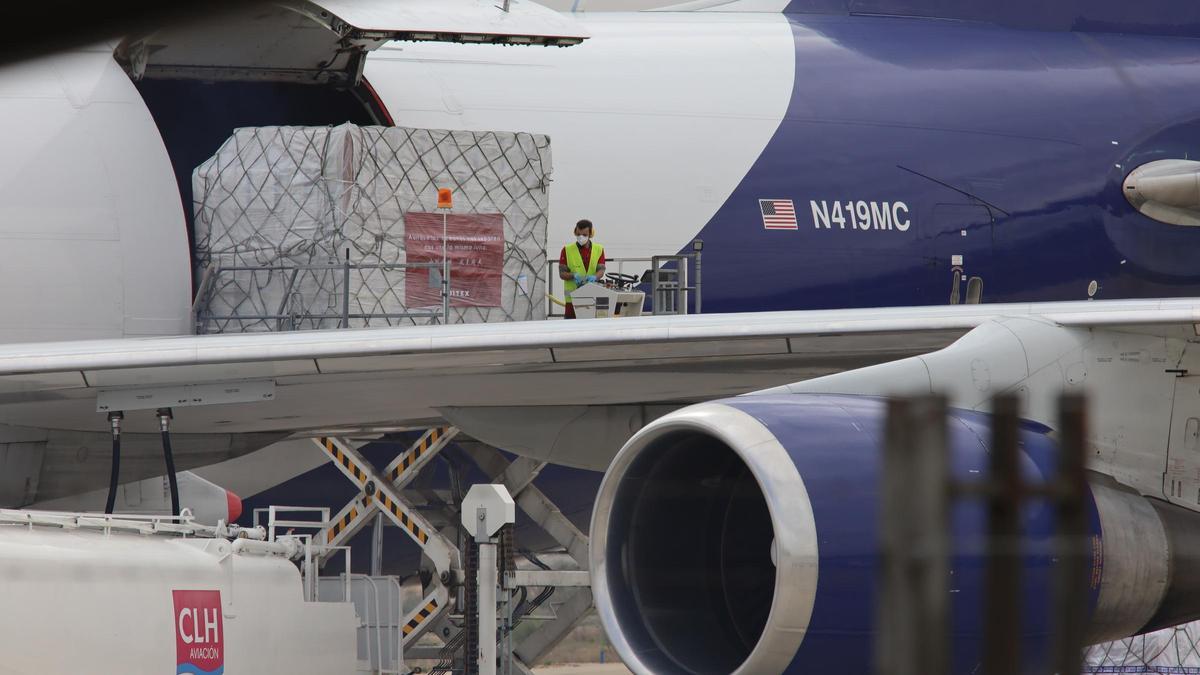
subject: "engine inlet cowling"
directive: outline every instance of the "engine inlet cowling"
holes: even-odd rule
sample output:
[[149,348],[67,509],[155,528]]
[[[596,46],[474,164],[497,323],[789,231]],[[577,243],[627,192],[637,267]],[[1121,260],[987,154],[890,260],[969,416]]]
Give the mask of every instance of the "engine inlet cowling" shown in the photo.
[[[625,663],[637,673],[871,673],[879,574],[879,490],[885,408],[881,399],[857,396],[785,395],[745,397],[691,406],[654,421],[633,437],[615,458],[600,487],[591,528],[591,568],[596,605],[606,631]],[[1099,477],[1088,494],[1093,556],[1079,573],[1088,576],[1091,595],[1087,617],[1094,641],[1127,635],[1192,615],[1196,585],[1171,568],[1192,557],[1178,542],[1200,533],[1197,514],[1149,500]],[[985,515],[981,503],[960,500],[951,511],[952,668],[955,673],[973,672],[981,656]],[[1024,511],[1023,608],[1023,660],[1032,671],[1044,664],[1049,638],[1052,518],[1049,506],[1034,504]],[[954,409],[947,420],[951,473],[963,478],[987,473],[990,417]],[[1056,449],[1046,427],[1026,423],[1020,432],[1022,470],[1030,482],[1044,480],[1056,462]]]

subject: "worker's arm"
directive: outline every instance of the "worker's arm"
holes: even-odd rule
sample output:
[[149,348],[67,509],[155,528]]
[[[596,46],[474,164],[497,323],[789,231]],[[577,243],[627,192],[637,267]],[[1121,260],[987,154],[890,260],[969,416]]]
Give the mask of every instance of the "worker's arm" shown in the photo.
[[571,273],[567,265],[560,263],[559,266],[559,271],[560,279],[565,280],[572,280],[574,277],[573,273]]
[[598,264],[596,272],[596,277],[601,280],[604,276],[606,268],[604,264]]

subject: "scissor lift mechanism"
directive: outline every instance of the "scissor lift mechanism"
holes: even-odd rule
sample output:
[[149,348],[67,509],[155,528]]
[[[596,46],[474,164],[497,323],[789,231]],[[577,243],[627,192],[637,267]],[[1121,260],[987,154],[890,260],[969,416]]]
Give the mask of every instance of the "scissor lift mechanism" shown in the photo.
[[[428,557],[437,572],[421,602],[403,618],[403,647],[406,658],[438,658],[439,647],[416,646],[417,638],[435,627],[447,625],[450,607],[449,586],[462,582],[464,571],[458,546],[416,510],[403,491],[432,460],[460,433],[456,427],[431,427],[378,474],[347,438],[323,437],[311,439],[359,490],[359,494],[342,508],[314,538],[329,549],[319,560],[321,564],[381,513],[401,529]],[[548,533],[573,559],[578,571],[525,571],[510,575],[503,581],[506,589],[521,585],[566,587],[556,596],[563,599],[556,614],[514,647],[512,662],[516,673],[530,673],[528,666],[554,647],[591,609],[591,594],[587,586],[588,540],[532,482],[547,463],[520,457],[511,463],[500,451],[473,441],[460,444],[465,452],[494,483],[504,484],[521,510]]]
[[431,580],[430,589],[418,606],[403,618],[403,644],[405,649],[433,624],[431,620],[448,607],[448,584],[461,576],[461,563],[458,549],[401,498],[399,492],[436,453],[432,448],[442,449],[453,435],[445,428],[435,428],[427,431],[416,444],[389,464],[382,477],[377,475],[371,465],[344,439],[322,437],[314,440],[345,476],[359,488],[360,494],[342,509],[331,521],[330,525],[317,536],[328,547],[340,546],[356,533],[375,512],[381,512],[417,544],[432,562],[438,574]]

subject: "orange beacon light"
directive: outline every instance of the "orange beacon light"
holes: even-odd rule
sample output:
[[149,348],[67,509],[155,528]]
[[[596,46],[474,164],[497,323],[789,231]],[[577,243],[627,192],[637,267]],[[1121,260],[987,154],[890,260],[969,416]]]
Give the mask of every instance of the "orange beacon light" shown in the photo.
[[437,192],[437,208],[443,208],[448,209],[452,207],[452,192],[450,188],[439,188]]

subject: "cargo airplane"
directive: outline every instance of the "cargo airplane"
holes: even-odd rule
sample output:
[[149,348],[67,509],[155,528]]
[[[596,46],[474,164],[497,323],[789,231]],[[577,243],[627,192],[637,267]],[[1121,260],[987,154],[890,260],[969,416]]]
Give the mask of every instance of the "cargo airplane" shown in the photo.
[[[1099,642],[1200,617],[1198,561],[1186,541],[1200,532],[1200,353],[1200,244],[1199,139],[1200,9],[1190,2],[881,0],[701,1],[672,11],[571,19],[514,2],[503,25],[413,2],[286,2],[232,19],[163,30],[4,68],[0,76],[6,151],[0,162],[0,233],[6,241],[0,374],[4,504],[21,506],[102,488],[108,480],[110,423],[97,401],[150,401],[190,391],[210,404],[177,409],[173,425],[181,470],[208,464],[293,436],[335,429],[363,432],[444,420],[497,447],[545,462],[606,471],[592,525],[592,573],[597,608],[622,658],[637,673],[869,672],[883,394],[940,391],[951,397],[955,465],[973,470],[986,452],[989,396],[1017,391],[1024,399],[1026,465],[1043,471],[1055,446],[1053,401],[1061,390],[1087,392],[1094,544],[1088,638]],[[607,249],[628,257],[683,250],[704,241],[704,314],[605,321],[536,322],[216,336],[189,336],[192,273],[188,241],[190,173],[236,126],[346,122],[521,130],[551,134],[556,155],[552,233],[562,242],[575,218],[592,218]],[[162,473],[154,412],[130,407],[123,418],[125,480]],[[980,580],[967,556],[957,558],[956,616],[979,616]],[[979,627],[967,621],[955,643],[955,672],[971,672],[979,656]],[[1044,652],[1046,626],[1034,616],[1025,637],[1031,664]],[[1033,595],[1053,562],[1031,555],[1027,565]],[[540,50],[437,41],[571,46]],[[733,537],[719,523],[748,523]]]

